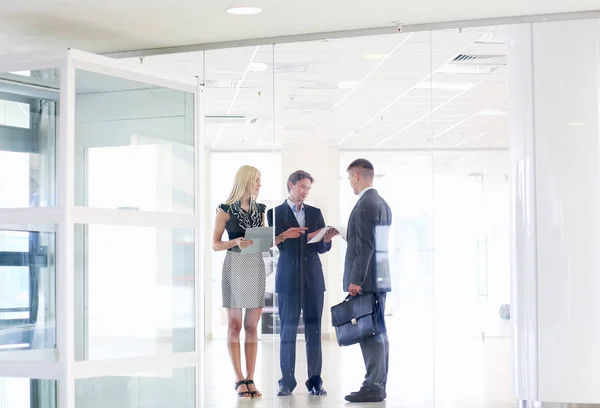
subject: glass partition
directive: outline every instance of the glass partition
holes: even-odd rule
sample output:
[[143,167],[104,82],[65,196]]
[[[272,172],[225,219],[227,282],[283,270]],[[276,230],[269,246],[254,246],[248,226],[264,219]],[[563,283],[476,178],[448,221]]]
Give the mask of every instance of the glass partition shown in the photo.
[[76,74],[76,151],[76,205],[97,208],[182,213],[194,213],[194,103],[193,94],[181,91],[95,73],[78,70]]
[[[358,201],[360,191],[352,188],[354,170],[348,173],[348,166],[357,159],[366,159],[374,165],[373,185],[392,211],[392,222],[386,242],[376,244],[388,257],[392,291],[386,294],[385,311],[388,334],[390,374],[386,384],[403,384],[402,388],[386,386],[387,400],[402,405],[421,405],[433,402],[433,297],[431,189],[432,178],[429,113],[431,89],[423,85],[431,73],[429,33],[420,33],[319,41],[276,45],[275,52],[275,91],[275,145],[282,153],[282,187],[283,196],[297,202],[276,208],[286,228],[295,226],[293,215],[305,213],[306,234],[311,234],[321,226],[310,208],[319,208],[324,224],[342,229],[348,228],[352,212]],[[307,244],[304,254],[311,258],[310,265],[296,271],[300,276],[297,285],[293,284],[294,276],[283,277],[289,267],[282,264],[277,271],[281,276],[279,345],[274,372],[276,380],[293,372],[293,398],[303,398],[317,384],[329,393],[327,398],[344,401],[345,396],[360,389],[366,373],[360,346],[338,347],[329,309],[344,300],[349,290],[343,279],[348,246],[345,239],[337,235],[330,244]],[[311,177],[295,184],[293,174],[298,170],[306,171]],[[286,255],[305,265],[304,260],[292,251]],[[292,176],[292,192],[287,189],[288,176]],[[295,330],[294,345],[288,332]],[[322,273],[324,285],[318,284]]]
[[[402,384],[388,389],[388,403],[421,406],[467,401],[478,404],[511,401],[503,381],[490,383],[502,396],[483,391],[471,392],[468,383],[483,385],[490,374],[490,363],[507,377],[509,321],[501,313],[509,304],[508,211],[508,171],[505,38],[500,27],[409,33],[236,48],[144,58],[143,64],[165,67],[174,74],[192,73],[200,78],[205,88],[203,119],[207,199],[202,216],[205,224],[205,301],[205,403],[211,406],[224,395],[232,404],[237,395],[214,372],[231,379],[236,376],[227,351],[228,328],[232,328],[222,301],[223,267],[227,251],[214,251],[211,246],[217,208],[228,196],[237,169],[245,163],[261,170],[261,187],[258,199],[281,225],[295,213],[289,202],[288,177],[297,170],[307,171],[312,179],[303,204],[320,209],[325,225],[345,228],[359,198],[349,184],[347,168],[354,159],[365,158],[375,166],[374,187],[390,206],[393,219],[387,243],[392,291],[386,297],[386,318],[390,350],[389,384]],[[305,350],[315,345],[312,320],[307,331],[302,298],[291,319],[280,307],[296,305],[281,286],[279,264],[283,250],[281,244],[262,256],[266,271],[265,306],[258,327],[258,355],[255,380],[267,406],[301,404],[309,391],[305,384],[314,368],[314,352]],[[365,374],[360,346],[338,347],[329,309],[346,297],[343,279],[347,240],[335,236],[331,248],[317,255],[313,263],[323,269],[324,288],[320,329],[323,388],[328,391],[327,404],[338,405],[348,393],[359,390]],[[285,371],[290,372],[290,360],[296,384],[291,396],[277,397]],[[318,286],[319,277],[297,291],[301,297]],[[244,328],[241,324],[241,368],[245,371]],[[321,307],[320,296],[310,297],[311,306]]]
[[[432,32],[432,117],[434,230],[435,311],[436,404],[468,403],[477,405],[511,403],[511,393],[506,392],[510,375],[510,323],[501,308],[510,303],[510,270],[508,246],[509,220],[508,172],[508,102],[506,86],[507,53],[506,38],[501,27],[483,27],[470,29]],[[486,377],[492,365],[497,381],[488,390]],[[459,366],[461,375],[456,374]]]
[[[204,327],[207,339],[204,352],[205,360],[205,387],[212,391],[203,395],[206,406],[233,405],[237,399],[237,393],[231,389],[232,380],[251,379],[256,383],[250,389],[264,394],[263,403],[270,407],[275,403],[276,381],[273,376],[274,330],[276,315],[274,311],[274,281],[273,265],[276,260],[274,251],[241,255],[236,248],[216,250],[211,245],[214,240],[226,242],[235,237],[231,232],[239,228],[243,237],[247,228],[263,226],[267,216],[257,207],[247,207],[239,196],[231,204],[226,202],[232,190],[238,169],[242,166],[251,166],[259,171],[260,189],[255,201],[269,211],[281,199],[281,153],[275,150],[273,144],[274,121],[273,117],[274,95],[274,82],[273,45],[205,51],[204,56],[204,84],[205,96],[204,119],[204,145],[211,164],[207,168],[207,196],[205,200],[207,233],[206,255],[207,259]],[[219,212],[228,219],[227,224],[215,229]],[[243,384],[236,392],[247,392],[248,388]]]

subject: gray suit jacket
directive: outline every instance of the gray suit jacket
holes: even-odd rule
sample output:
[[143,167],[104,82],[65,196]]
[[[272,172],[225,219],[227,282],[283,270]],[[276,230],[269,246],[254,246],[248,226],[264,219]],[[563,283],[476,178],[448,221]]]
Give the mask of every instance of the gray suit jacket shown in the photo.
[[365,192],[358,201],[349,218],[347,234],[347,248],[345,260],[343,290],[347,292],[349,285],[353,283],[361,286],[364,292],[387,292],[391,291],[388,248],[388,239],[389,229],[392,222],[392,214],[389,206],[376,190],[372,189]]

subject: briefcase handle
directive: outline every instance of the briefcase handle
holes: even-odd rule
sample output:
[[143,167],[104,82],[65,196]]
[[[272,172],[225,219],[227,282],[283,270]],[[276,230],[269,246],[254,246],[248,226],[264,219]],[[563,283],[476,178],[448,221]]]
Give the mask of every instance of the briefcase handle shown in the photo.
[[[351,298],[353,297],[349,294],[344,300],[344,302],[346,302],[350,300],[350,298]],[[361,290],[358,295],[359,296],[363,294],[363,291]]]

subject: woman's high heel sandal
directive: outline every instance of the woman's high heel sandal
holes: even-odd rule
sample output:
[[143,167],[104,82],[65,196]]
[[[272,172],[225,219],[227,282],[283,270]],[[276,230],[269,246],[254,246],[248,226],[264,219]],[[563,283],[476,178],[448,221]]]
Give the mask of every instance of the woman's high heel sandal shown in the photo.
[[[249,391],[252,399],[258,399],[262,398],[262,394],[257,390],[253,391]],[[247,386],[251,385],[255,385],[254,381],[252,380],[246,380],[246,382]],[[250,389],[249,386],[248,389]]]
[[[245,391],[241,392],[238,392],[237,395],[239,399],[249,399],[253,398],[253,394],[249,391]],[[247,388],[247,384],[246,380],[242,380],[240,381],[235,383],[235,390],[237,391],[240,386],[242,385],[246,385]]]

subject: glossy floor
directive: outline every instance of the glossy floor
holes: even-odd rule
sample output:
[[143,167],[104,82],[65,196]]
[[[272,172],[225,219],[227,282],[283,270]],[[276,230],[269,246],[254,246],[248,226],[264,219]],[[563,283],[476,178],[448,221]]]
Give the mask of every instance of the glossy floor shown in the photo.
[[205,367],[206,371],[204,401],[206,407],[318,407],[329,408],[346,406],[402,408],[407,407],[507,408],[516,406],[511,392],[510,349],[510,338],[485,339],[457,339],[450,336],[444,339],[439,337],[435,342],[408,340],[402,337],[391,337],[390,368],[388,383],[388,397],[385,402],[373,404],[349,404],[344,399],[345,395],[359,388],[365,373],[364,363],[358,346],[340,348],[335,341],[325,341],[323,347],[324,356],[323,379],[328,395],[324,397],[310,396],[303,384],[306,379],[306,360],[303,341],[298,341],[296,376],[299,384],[291,397],[276,397],[276,383],[279,376],[278,343],[266,340],[260,342],[255,381],[264,395],[262,400],[238,401],[233,386],[234,380],[224,340],[208,341],[206,345]]

